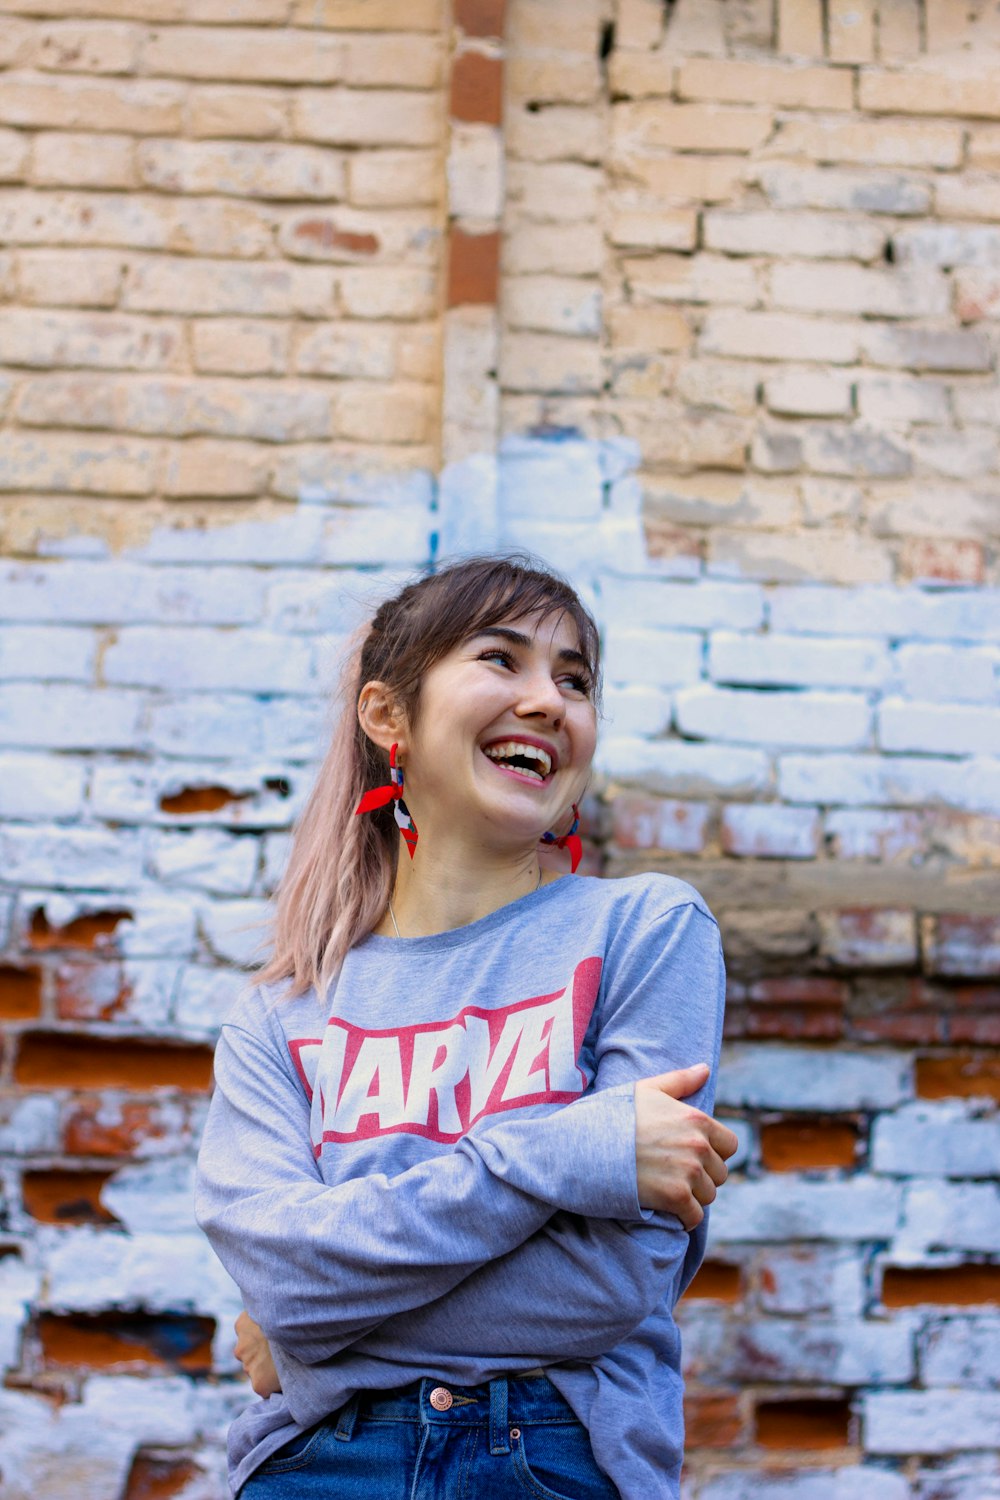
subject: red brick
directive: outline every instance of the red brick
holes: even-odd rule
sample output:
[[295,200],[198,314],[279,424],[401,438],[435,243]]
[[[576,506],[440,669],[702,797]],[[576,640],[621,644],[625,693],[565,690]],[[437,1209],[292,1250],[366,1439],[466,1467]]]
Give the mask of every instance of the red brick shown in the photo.
[[840,1038],[844,1032],[844,1020],[841,1008],[812,1004],[801,1006],[784,1003],[780,1005],[755,1004],[747,1008],[744,1020],[744,1034],[749,1037],[766,1038],[783,1038],[791,1040],[830,1040]]
[[189,1091],[202,1091],[210,1087],[212,1067],[212,1049],[205,1047],[99,1039],[78,1033],[52,1032],[31,1032],[21,1038],[15,1068],[15,1081],[24,1086],[67,1087],[121,1087],[137,1089],[168,1087]]
[[859,1133],[857,1125],[851,1122],[824,1122],[804,1123],[797,1120],[783,1120],[761,1125],[761,1150],[763,1165],[770,1171],[804,1170],[854,1166]]
[[84,914],[59,927],[52,927],[41,907],[32,914],[29,939],[32,948],[49,949],[68,947],[79,947],[89,949],[107,949],[116,947],[113,937],[118,926],[122,921],[131,919],[133,913],[125,908],[107,909]]
[[791,1400],[761,1402],[756,1409],[756,1441],[763,1447],[806,1450],[839,1448],[846,1446],[848,1439],[850,1408],[847,1401],[802,1398]]
[[43,1361],[49,1365],[87,1369],[169,1368],[192,1373],[207,1373],[211,1368],[215,1320],[203,1317],[112,1312],[93,1315],[43,1313],[38,1320],[37,1329]]
[[22,1182],[22,1199],[26,1210],[36,1221],[57,1224],[93,1224],[118,1222],[100,1201],[100,1191],[113,1173],[109,1171],[75,1171],[55,1169],[47,1171],[25,1172]]
[[687,1448],[722,1448],[738,1446],[744,1439],[744,1422],[739,1394],[719,1391],[699,1391],[687,1389],[684,1399],[685,1440]]
[[498,297],[499,277],[500,233],[469,234],[454,226],[450,232],[447,301],[448,307],[472,304],[495,305]]
[[4,964],[0,969],[0,1018],[7,1020],[35,1019],[41,1014],[42,972],[36,968],[20,968]]
[[140,1154],[152,1143],[169,1139],[173,1147],[180,1148],[188,1131],[179,1129],[175,1112],[155,1102],[109,1099],[94,1094],[73,1100],[63,1118],[63,1144],[67,1155],[87,1157],[129,1157]]
[[468,52],[460,55],[455,60],[452,71],[450,99],[450,114],[453,119],[466,122],[499,125],[502,120],[503,65],[500,59],[486,56],[476,52]]
[[918,1057],[916,1061],[916,1094],[922,1098],[988,1097],[1000,1101],[1000,1056],[971,1053]]
[[55,978],[56,1015],[62,1020],[110,1020],[126,1011],[132,994],[120,965],[108,963],[73,963],[59,966]]
[[743,1291],[742,1272],[740,1266],[718,1261],[706,1260],[701,1265],[684,1294],[685,1299],[707,1299],[732,1302],[740,1299]]
[[976,1015],[965,1014],[952,1016],[948,1023],[948,1040],[955,1043],[988,1046],[1000,1048],[1000,1011],[988,1014]]
[[252,796],[252,793],[237,793],[226,787],[217,785],[213,785],[187,787],[174,794],[166,794],[158,801],[161,811],[180,816],[219,811],[224,807]]
[[886,1267],[882,1276],[881,1302],[886,1308],[929,1304],[966,1305],[1000,1303],[1000,1265],[971,1264],[937,1269]]
[[181,1497],[194,1482],[204,1477],[204,1471],[193,1459],[183,1456],[153,1454],[139,1450],[134,1458],[123,1495],[122,1500],[172,1500],[176,1496]]
[[772,1003],[819,1004],[841,1004],[846,1000],[849,992],[846,982],[835,978],[803,976],[771,977],[750,985],[749,996],[751,1000]]
[[505,15],[505,0],[456,0],[454,11],[455,24],[468,36],[498,38],[502,38]]

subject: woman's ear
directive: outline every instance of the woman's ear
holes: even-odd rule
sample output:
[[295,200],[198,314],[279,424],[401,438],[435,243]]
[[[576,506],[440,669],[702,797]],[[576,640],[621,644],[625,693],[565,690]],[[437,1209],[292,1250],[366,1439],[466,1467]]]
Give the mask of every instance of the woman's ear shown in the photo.
[[371,741],[381,747],[387,755],[394,743],[399,745],[400,759],[405,749],[404,737],[406,718],[401,706],[385,683],[374,679],[363,686],[358,701],[358,717],[361,728]]

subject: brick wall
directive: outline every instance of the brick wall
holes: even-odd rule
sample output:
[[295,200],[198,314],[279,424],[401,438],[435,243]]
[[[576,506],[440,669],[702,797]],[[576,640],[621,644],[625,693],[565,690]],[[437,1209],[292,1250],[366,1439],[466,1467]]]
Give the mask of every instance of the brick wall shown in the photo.
[[455,0],[112,0],[0,0],[0,1151],[0,1470],[14,1500],[222,1500],[222,1433],[247,1394],[234,1372],[231,1325],[240,1301],[190,1221],[190,1177],[217,1024],[240,984],[325,732],[341,640],[366,606],[408,570],[462,547],[526,544],[571,572],[601,618],[609,677],[599,774],[587,807],[591,870],[667,869],[695,882],[721,919],[732,984],[720,1108],[741,1133],[739,1165],[714,1211],[710,1258],[684,1304],[692,1500],[984,1500],[998,1491],[1000,1207],[996,1193],[1000,945],[1000,581],[996,366],[1000,271],[1000,22],[986,0]]

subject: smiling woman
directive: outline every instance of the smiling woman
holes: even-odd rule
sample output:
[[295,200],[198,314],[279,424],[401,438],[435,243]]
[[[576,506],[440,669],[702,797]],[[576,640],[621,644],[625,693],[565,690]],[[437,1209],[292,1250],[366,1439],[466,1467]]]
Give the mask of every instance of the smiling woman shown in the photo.
[[377,611],[349,668],[342,720],[301,823],[278,902],[273,957],[224,1026],[216,1056],[216,1088],[199,1160],[197,1217],[244,1295],[237,1352],[262,1400],[237,1419],[229,1436],[232,1489],[256,1500],[312,1495],[422,1500],[459,1485],[469,1500],[508,1494],[610,1500],[617,1496],[677,1497],[683,1442],[679,1346],[672,1308],[704,1254],[706,1215],[737,1139],[710,1116],[721,1031],[724,972],[716,922],[693,887],[659,874],[608,882],[541,866],[539,847],[554,842],[574,872],[579,858],[577,806],[591,774],[601,694],[598,629],[572,589],[553,572],[524,560],[488,557],[461,561],[406,588]]

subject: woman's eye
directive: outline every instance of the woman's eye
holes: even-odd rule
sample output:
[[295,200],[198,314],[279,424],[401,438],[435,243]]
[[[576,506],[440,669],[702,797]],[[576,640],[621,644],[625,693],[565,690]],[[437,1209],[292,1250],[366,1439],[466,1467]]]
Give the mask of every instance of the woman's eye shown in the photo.
[[508,667],[514,667],[513,659],[508,651],[497,648],[486,652],[481,655],[480,660],[486,661],[499,660]]

